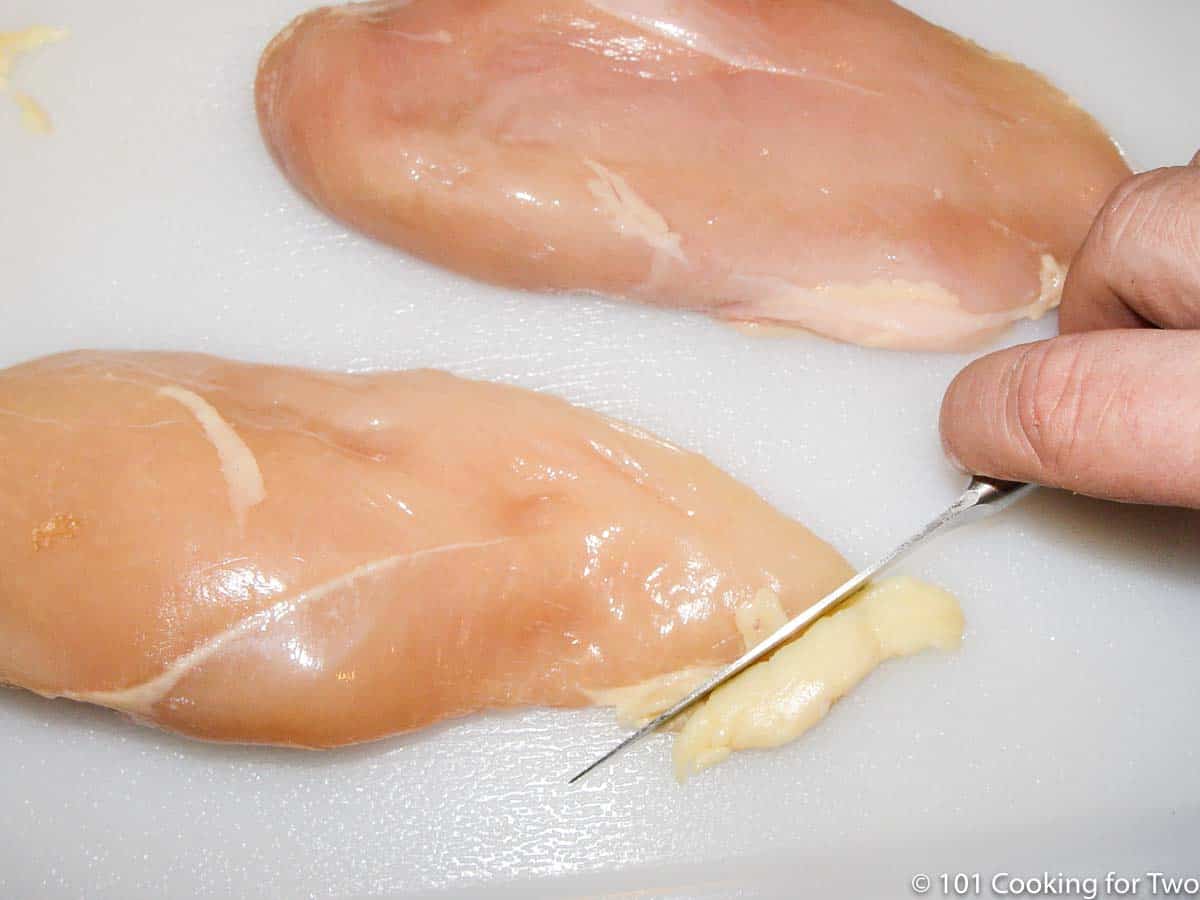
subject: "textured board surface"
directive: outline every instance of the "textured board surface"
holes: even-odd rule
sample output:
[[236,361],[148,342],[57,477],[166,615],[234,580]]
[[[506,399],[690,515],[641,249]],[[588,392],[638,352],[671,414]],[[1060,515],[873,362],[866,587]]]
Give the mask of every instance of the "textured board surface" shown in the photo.
[[[651,739],[575,789],[564,777],[621,733],[604,712],[536,712],[480,717],[367,747],[322,754],[202,745],[133,726],[109,712],[0,691],[0,897],[264,897],[388,895],[571,896],[637,891],[656,897],[760,896],[799,891],[828,899],[903,896],[919,870],[1088,874],[1187,870],[1200,837],[1200,716],[1193,649],[1200,638],[1200,516],[1174,511],[1119,507],[1045,492],[1001,518],[943,540],[906,567],[959,593],[970,624],[962,652],[887,664],[806,739],[778,752],[745,755],[680,788],[671,779],[666,741]],[[74,347],[185,348],[256,360],[353,369],[430,365],[556,392],[695,447],[864,563],[945,505],[962,483],[941,457],[934,427],[941,391],[965,356],[888,354],[806,338],[750,339],[706,319],[589,299],[535,297],[484,287],[416,262],[344,230],[301,201],[273,168],[257,137],[250,89],[259,48],[304,4],[299,0],[191,3],[138,0],[5,0],[0,29],[42,22],[70,28],[70,39],[23,62],[16,77],[49,108],[58,129],[49,139],[25,134],[7,100],[0,104],[0,364]],[[1185,161],[1200,143],[1199,9],[1194,0],[1076,3],[1065,0],[919,0],[918,11],[1049,73],[1106,122],[1139,168]],[[1050,321],[1024,325],[1007,342],[1051,334]]]

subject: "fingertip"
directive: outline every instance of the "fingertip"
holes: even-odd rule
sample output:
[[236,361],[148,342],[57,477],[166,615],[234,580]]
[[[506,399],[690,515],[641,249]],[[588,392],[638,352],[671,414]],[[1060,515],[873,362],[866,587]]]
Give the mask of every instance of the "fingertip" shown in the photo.
[[952,438],[950,428],[954,426],[947,425],[955,420],[947,414],[947,407],[951,402],[951,393],[954,389],[953,381],[943,400],[939,420],[939,431],[942,450],[946,459],[954,468],[965,473],[970,472],[962,462]]
[[1145,322],[1130,309],[1112,287],[1111,277],[1121,255],[1118,249],[1128,211],[1146,183],[1147,173],[1130,177],[1114,189],[1097,215],[1089,231],[1070,264],[1064,283],[1059,312],[1059,331],[1065,334],[1120,328],[1140,328]]
[[958,464],[974,474],[1041,483],[1055,483],[1059,467],[1068,456],[1063,449],[1072,447],[1069,433],[1074,424],[1070,413],[1091,362],[1088,335],[1070,335],[1006,348],[974,361],[955,377],[944,403],[943,440]]
[[940,421],[941,438],[949,458],[972,473],[1065,488],[1090,495],[1131,501],[1200,506],[1200,367],[1200,333],[1141,329],[1074,335],[1008,348],[975,361],[956,376],[943,399]]
[[1144,172],[1124,181],[1109,197],[1073,260],[1064,284],[1059,317],[1061,333],[1155,327],[1200,328],[1200,306],[1196,292],[1200,285],[1200,265],[1194,251],[1199,234],[1194,213],[1200,200],[1200,152],[1188,167],[1163,168]]
[[939,419],[939,429],[943,451],[952,465],[966,473],[997,475],[1002,473],[989,471],[986,449],[994,444],[993,434],[996,411],[1003,408],[1002,396],[1005,390],[1005,374],[1011,367],[1011,359],[1018,348],[1010,348],[986,355],[970,363],[955,376],[944,394]]

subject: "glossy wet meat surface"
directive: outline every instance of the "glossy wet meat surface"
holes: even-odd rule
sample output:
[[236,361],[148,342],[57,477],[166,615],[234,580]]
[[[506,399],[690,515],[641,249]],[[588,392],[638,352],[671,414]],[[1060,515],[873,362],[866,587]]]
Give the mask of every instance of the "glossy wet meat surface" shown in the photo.
[[1058,302],[1062,273],[1105,197],[1129,171],[1112,142],[1088,115],[1042,77],[924,21],[887,0],[803,0],[799,2],[624,0],[413,0],[325,8],[303,16],[282,32],[263,54],[256,89],[260,124],[270,150],[294,185],[333,215],[390,244],[483,280],[538,290],[596,292],[710,313],[724,319],[798,327],[868,345],[936,349],[976,344],[1022,316],[1038,316]]
[[701,458],[613,420],[534,392],[427,371],[349,375],[250,365],[187,354],[81,352],[37,360],[0,374],[0,682],[111,706],[168,729],[209,739],[328,746],[376,738],[482,709],[528,705],[572,706],[589,703],[589,693],[732,658],[743,647],[735,616],[764,586],[779,592],[785,610],[798,610],[846,578],[849,567],[834,550]]

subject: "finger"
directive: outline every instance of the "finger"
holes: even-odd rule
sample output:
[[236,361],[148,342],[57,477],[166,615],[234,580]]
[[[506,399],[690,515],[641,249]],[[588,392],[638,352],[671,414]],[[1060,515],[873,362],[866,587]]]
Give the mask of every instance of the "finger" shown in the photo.
[[1200,166],[1200,151],[1199,149],[1190,162],[1190,166]]
[[1047,341],[1009,348],[977,360],[956,377],[943,400],[941,419],[942,440],[948,455],[969,472],[1066,488],[1090,495],[1137,502],[1200,507],[1200,333],[1147,330],[1106,331],[1063,336]]
[[1155,170],[1129,179],[1114,192],[1098,216],[1070,268],[1064,287],[1059,323],[1063,333],[1154,325],[1167,328],[1200,328],[1200,166],[1195,159],[1192,166]]

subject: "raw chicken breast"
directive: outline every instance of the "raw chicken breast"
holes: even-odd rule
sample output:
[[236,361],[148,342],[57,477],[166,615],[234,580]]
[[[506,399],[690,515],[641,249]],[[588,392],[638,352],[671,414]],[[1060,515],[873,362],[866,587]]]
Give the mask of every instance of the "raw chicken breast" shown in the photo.
[[91,352],[46,358],[0,373],[0,681],[115,708],[162,727],[208,739],[324,747],[367,740],[483,709],[524,705],[573,706],[591,703],[597,692],[731,659],[745,646],[736,620],[764,587],[778,594],[786,611],[797,612],[850,575],[836,551],[701,458],[605,417],[526,390],[464,380],[434,370],[347,376],[235,363],[197,355]]
[[866,345],[936,349],[976,344],[1018,318],[1039,315],[1058,302],[1063,272],[1107,193],[1130,172],[1113,143],[1086,113],[1036,73],[942,30],[886,0],[406,0],[320,9],[296,20],[269,45],[260,64],[256,93],[262,134],[286,175],[315,203],[356,228],[441,265],[496,283],[539,290],[592,291],[707,312],[722,319],[797,327]]

